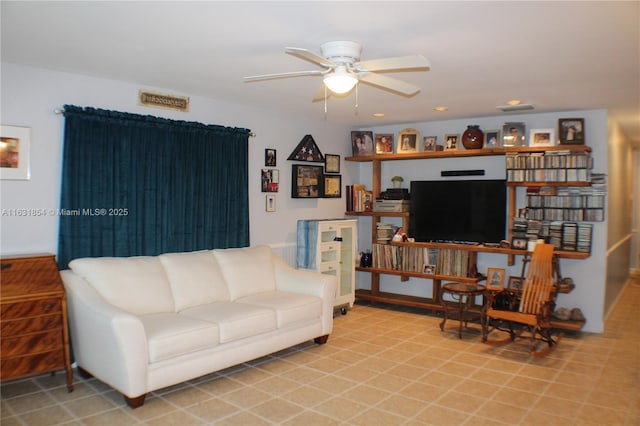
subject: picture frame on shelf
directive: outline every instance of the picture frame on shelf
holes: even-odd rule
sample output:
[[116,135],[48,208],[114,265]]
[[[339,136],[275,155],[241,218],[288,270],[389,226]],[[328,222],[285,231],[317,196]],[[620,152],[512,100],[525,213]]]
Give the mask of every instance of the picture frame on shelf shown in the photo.
[[560,145],[585,145],[584,118],[560,118],[558,121],[558,125],[559,141]]
[[428,152],[438,151],[437,150],[437,136],[425,136],[423,140],[423,151]]
[[445,134],[444,141],[444,151],[458,150],[458,147],[460,138],[460,134]]
[[30,180],[30,156],[31,134],[31,127],[26,127],[2,125],[0,129],[0,179],[5,180]]
[[423,273],[429,275],[435,275],[436,265],[430,264],[425,264],[423,268]]
[[497,148],[501,147],[500,130],[489,130],[485,131],[484,135],[483,148]]
[[526,250],[528,242],[526,238],[513,238],[512,240],[511,247],[514,249],[522,250]]
[[394,149],[394,134],[385,133],[383,134],[375,134],[375,154],[392,154]]
[[276,167],[277,164],[276,159],[276,150],[271,148],[266,148],[265,151],[265,167]]
[[329,154],[325,154],[325,173],[340,173],[340,157],[339,155]]
[[510,290],[520,292],[522,291],[524,280],[525,279],[519,276],[510,276],[508,280],[508,283],[507,288]]
[[374,154],[374,146],[373,131],[351,131],[351,136],[352,152],[353,156],[365,156]]
[[502,133],[502,147],[522,147],[526,146],[526,132],[525,134],[526,127],[523,122],[507,122],[503,124]]
[[491,268],[491,267],[487,269],[486,288],[489,290],[501,290],[504,288],[505,274],[505,269],[501,268]]
[[322,166],[314,166],[294,164],[292,167],[292,179],[291,198],[321,198],[323,194],[323,187],[322,189],[323,179]]
[[276,210],[276,198],[275,194],[267,194],[266,197],[266,202],[265,209],[266,207],[266,212],[275,212]]
[[550,128],[546,129],[531,129],[529,139],[529,147],[546,147],[555,146],[555,130]]
[[398,133],[397,146],[396,153],[414,153],[419,151],[420,132],[413,128],[405,128]]
[[341,175],[326,175],[322,178],[324,179],[323,186],[323,198],[341,198]]

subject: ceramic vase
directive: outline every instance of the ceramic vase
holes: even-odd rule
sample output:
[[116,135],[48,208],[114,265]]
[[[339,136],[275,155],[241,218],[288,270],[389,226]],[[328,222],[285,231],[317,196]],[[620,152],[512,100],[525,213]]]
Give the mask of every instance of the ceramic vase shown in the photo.
[[462,143],[465,149],[481,149],[483,145],[483,139],[484,135],[482,131],[478,125],[468,125],[465,131],[462,136]]

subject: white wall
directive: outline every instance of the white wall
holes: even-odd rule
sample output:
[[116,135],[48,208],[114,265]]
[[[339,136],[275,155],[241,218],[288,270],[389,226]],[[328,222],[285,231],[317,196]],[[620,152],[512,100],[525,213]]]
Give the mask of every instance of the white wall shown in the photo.
[[[2,125],[26,126],[32,129],[31,152],[31,179],[27,181],[0,181],[0,205],[3,215],[0,222],[0,253],[5,255],[44,252],[56,253],[58,219],[55,215],[10,217],[18,209],[56,209],[59,205],[64,117],[53,112],[65,104],[93,107],[168,118],[250,129],[258,135],[250,140],[250,235],[252,244],[264,243],[286,245],[294,244],[297,218],[311,218],[344,217],[344,203],[342,199],[290,199],[291,161],[285,160],[306,134],[311,134],[323,153],[350,155],[349,129],[332,122],[330,118],[325,120],[322,105],[318,105],[318,118],[314,119],[280,114],[271,111],[204,98],[194,94],[176,93],[191,98],[190,111],[186,113],[164,109],[144,107],[137,104],[138,89],[154,90],[163,93],[174,92],[132,83],[100,79],[6,63],[2,63],[1,89]],[[264,148],[277,149],[277,168],[280,172],[280,190],[276,195],[277,211],[266,213],[265,208],[265,193],[261,193],[260,172],[264,165]],[[342,160],[343,181],[350,182],[349,167]]]
[[[376,133],[397,133],[404,128],[414,128],[424,136],[437,136],[438,144],[442,143],[445,134],[462,134],[469,124],[478,124],[483,131],[501,129],[504,122],[525,122],[527,135],[530,129],[555,129],[557,134],[558,118],[585,118],[586,143],[592,148],[595,172],[607,173],[607,110],[581,110],[558,113],[506,114],[479,118],[403,124],[371,128]],[[603,305],[606,277],[607,229],[606,222],[595,222],[591,256],[586,260],[561,260],[561,275],[574,278],[577,287],[572,293],[559,295],[558,306],[579,307],[587,317],[586,331],[599,332],[603,330]],[[486,174],[483,178],[499,179],[505,177],[504,156],[483,157],[455,158],[382,162],[382,188],[390,187],[390,176],[399,175],[404,177],[406,188],[411,180],[429,180],[440,179],[441,170],[457,170],[484,169]],[[432,290],[431,281],[413,278],[403,283],[397,276],[381,276],[380,285],[381,290],[431,298]],[[507,275],[519,275],[521,270],[520,257],[512,268],[506,265],[507,257],[503,255],[479,254],[478,271],[485,273],[488,267],[507,268]],[[360,166],[359,182],[371,187],[371,164],[359,162]],[[370,288],[369,274],[361,272],[357,274],[357,288]],[[359,240],[360,252],[371,247],[371,237],[362,230]],[[518,188],[516,206],[524,207],[525,188]],[[370,218],[362,218],[362,229],[370,229]],[[395,223],[393,219],[381,218],[385,222]]]

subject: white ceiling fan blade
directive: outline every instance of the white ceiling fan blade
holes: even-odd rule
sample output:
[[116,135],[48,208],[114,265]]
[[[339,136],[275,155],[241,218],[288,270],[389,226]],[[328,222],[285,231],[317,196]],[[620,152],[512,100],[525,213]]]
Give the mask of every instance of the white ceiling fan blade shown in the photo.
[[368,72],[358,73],[358,77],[361,82],[382,88],[408,96],[412,96],[416,94],[420,91],[419,87],[388,76]]
[[327,99],[331,96],[332,92],[326,88],[325,84],[323,83],[317,90],[312,100],[312,103],[323,101],[325,100],[325,94],[326,92],[326,97]]
[[326,68],[330,68],[338,65],[332,61],[327,59],[320,55],[307,49],[291,47],[286,47],[285,52],[292,55],[316,64],[317,64]]
[[430,68],[430,62],[423,56],[418,54],[414,55],[369,60],[360,62],[355,64],[356,68],[362,71],[376,71],[409,70],[421,70],[428,71]]
[[270,74],[261,75],[244,77],[245,82],[259,81],[283,78],[295,77],[304,76],[321,75],[325,73],[325,71],[315,70],[305,71],[290,72]]

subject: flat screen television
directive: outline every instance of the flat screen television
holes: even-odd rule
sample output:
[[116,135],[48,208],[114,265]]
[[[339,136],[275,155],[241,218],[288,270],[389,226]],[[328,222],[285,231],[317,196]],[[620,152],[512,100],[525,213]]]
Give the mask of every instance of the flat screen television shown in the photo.
[[410,181],[410,218],[408,236],[419,242],[458,242],[497,243],[506,238],[506,189],[505,180],[440,180],[436,181]]

